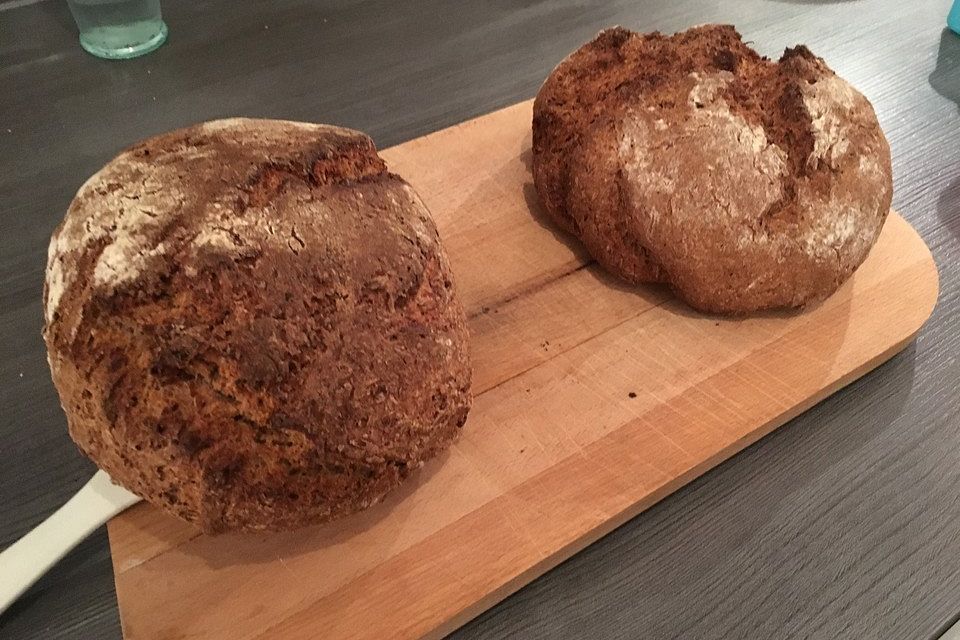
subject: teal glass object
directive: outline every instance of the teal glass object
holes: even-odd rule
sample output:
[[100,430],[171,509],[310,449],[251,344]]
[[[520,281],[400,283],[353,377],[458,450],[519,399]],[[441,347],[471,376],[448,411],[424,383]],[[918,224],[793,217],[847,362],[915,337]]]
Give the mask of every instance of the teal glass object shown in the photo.
[[83,49],[95,56],[108,59],[127,59],[143,55],[156,49],[166,41],[168,30],[161,16],[160,0],[67,0],[80,32],[79,39]]
[[955,33],[960,34],[960,0],[955,0],[948,15],[947,22],[948,27]]

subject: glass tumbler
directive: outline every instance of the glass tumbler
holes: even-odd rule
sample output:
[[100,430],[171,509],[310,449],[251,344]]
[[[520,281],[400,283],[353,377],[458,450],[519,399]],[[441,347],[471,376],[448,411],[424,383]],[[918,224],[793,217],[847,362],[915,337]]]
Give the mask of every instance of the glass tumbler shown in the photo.
[[78,26],[80,45],[88,52],[95,56],[110,59],[125,59],[140,56],[155,50],[166,41],[168,30],[161,16],[160,0],[68,0],[68,4]]

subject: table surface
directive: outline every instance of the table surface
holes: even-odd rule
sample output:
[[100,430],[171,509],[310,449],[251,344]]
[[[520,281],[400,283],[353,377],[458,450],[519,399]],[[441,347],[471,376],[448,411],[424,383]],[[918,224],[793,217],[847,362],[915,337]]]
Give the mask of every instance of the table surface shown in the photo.
[[[104,62],[81,52],[67,7],[62,1],[0,0],[0,457],[0,548],[39,523],[83,484],[94,470],[72,444],[48,372],[41,336],[41,290],[48,238],[80,184],[124,147],[148,135],[211,118],[241,115],[335,123],[367,131],[382,148],[533,96],[545,76],[563,56],[607,25],[671,32],[704,22],[732,22],[756,48],[769,55],[802,41],[869,96],[892,145],[896,207],[921,232],[940,267],[941,293],[937,309],[915,343],[894,359],[649,510],[457,631],[453,638],[668,637],[933,638],[960,616],[960,280],[960,39],[943,29],[949,0],[902,3],[897,0],[699,2],[695,0],[408,2],[372,0],[253,2],[201,1],[164,3],[170,41],[150,56],[127,62]],[[2,638],[120,638],[120,629],[106,534],[103,529],[80,546],[0,618]]]

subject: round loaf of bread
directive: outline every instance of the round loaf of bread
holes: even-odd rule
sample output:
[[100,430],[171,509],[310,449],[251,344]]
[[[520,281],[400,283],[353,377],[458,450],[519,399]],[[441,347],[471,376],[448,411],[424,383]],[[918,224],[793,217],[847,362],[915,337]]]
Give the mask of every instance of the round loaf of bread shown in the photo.
[[465,319],[434,223],[419,196],[398,176],[388,173],[369,136],[338,127],[270,120],[232,119],[210,122],[149,139],[122,153],[82,186],[51,241],[46,275],[44,332],[53,378],[67,416],[70,433],[81,449],[120,484],[167,511],[208,531],[286,529],[336,518],[368,507],[456,438],[470,406],[470,370]]
[[892,199],[890,150],[869,102],[803,46],[787,50],[777,63],[760,56],[729,26],[705,25],[669,37],[656,33],[642,35],[620,28],[609,29],[562,61],[542,86],[533,108],[533,177],[546,211],[564,228],[578,236],[599,263],[630,283],[666,281],[690,306],[709,312],[742,313],[765,309],[802,306],[832,294],[864,260],[879,235]]

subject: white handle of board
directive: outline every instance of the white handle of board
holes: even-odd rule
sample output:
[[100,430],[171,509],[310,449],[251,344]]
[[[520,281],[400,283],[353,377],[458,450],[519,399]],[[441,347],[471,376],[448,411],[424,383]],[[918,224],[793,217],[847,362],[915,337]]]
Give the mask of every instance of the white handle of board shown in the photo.
[[139,497],[116,485],[104,471],[99,470],[71,499],[40,524],[6,549],[0,553],[0,614],[5,610],[55,564],[84,539],[114,516],[140,501]]

